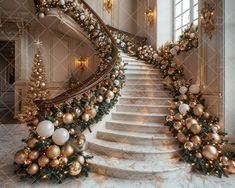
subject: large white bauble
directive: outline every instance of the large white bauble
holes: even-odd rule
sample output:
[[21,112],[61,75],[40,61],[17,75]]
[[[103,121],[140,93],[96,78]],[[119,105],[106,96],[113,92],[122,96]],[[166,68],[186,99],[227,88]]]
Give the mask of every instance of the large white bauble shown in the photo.
[[193,94],[198,94],[200,91],[200,85],[196,84],[192,85],[189,87],[189,92]]
[[60,5],[65,5],[65,0],[61,0],[59,1]]
[[45,13],[41,12],[38,14],[38,16],[41,20],[42,19],[45,17]]
[[55,144],[60,145],[64,145],[69,139],[69,132],[64,128],[58,128],[60,129],[56,129],[56,130],[52,136],[52,139]]
[[189,112],[190,108],[188,104],[186,104],[182,103],[184,104],[180,104],[179,108],[179,112],[182,114],[186,114],[188,110]]
[[36,131],[39,136],[47,138],[53,135],[54,131],[54,125],[51,121],[47,120],[43,120],[45,121],[41,121],[38,125]]
[[181,94],[185,94],[188,90],[187,87],[183,86],[181,87],[180,87],[179,91]]

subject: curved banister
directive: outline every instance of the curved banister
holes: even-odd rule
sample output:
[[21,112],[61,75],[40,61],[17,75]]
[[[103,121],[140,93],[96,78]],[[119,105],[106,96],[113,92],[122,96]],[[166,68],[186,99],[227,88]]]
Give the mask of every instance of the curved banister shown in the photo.
[[[52,99],[41,101],[37,101],[37,104],[41,110],[44,108],[50,107],[51,106],[68,100],[81,95],[90,90],[104,80],[114,67],[117,59],[118,57],[118,50],[116,46],[116,42],[113,37],[105,23],[102,20],[97,14],[85,1],[81,0],[79,0],[79,3],[83,4],[84,10],[88,10],[92,15],[92,17],[96,19],[99,23],[102,29],[111,41],[112,49],[112,58],[108,64],[108,65],[105,70],[101,72],[98,74],[94,74],[92,75],[87,79],[76,87],[68,90]],[[35,1],[35,3],[42,3],[39,1]]]

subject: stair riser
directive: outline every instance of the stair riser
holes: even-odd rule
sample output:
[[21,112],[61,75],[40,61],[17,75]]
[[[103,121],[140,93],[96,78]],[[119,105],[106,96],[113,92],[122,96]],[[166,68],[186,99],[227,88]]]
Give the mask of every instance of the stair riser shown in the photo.
[[177,149],[178,147],[177,143],[175,139],[176,138],[171,138],[170,136],[164,139],[165,138],[151,138],[151,136],[148,137],[150,138],[134,137],[130,137],[122,135],[112,134],[113,133],[98,132],[97,134],[97,138],[100,139],[108,141],[117,142],[126,144],[141,145],[153,145],[158,147],[159,148],[163,148],[163,149],[171,147],[169,148],[172,148]]
[[161,98],[157,99],[140,99],[136,98],[138,99],[121,98],[119,100],[119,104],[132,104],[147,105],[169,105],[168,100],[169,99],[159,99]]
[[160,91],[158,90],[164,91],[164,88],[162,84],[150,85],[143,85],[139,84],[141,85],[127,85],[126,84],[125,89],[134,90],[147,90]]
[[108,148],[104,146],[97,145],[93,143],[89,143],[88,141],[88,149],[94,154],[98,154],[105,155],[109,157],[121,158],[122,159],[140,160],[172,160],[179,157],[179,150],[163,153],[144,153],[133,151],[126,151],[124,150],[125,148],[122,150],[112,148]]
[[140,106],[130,106],[124,105],[126,106],[118,105],[117,104],[116,108],[118,112],[136,112],[151,113],[161,113],[165,114],[168,113],[168,107],[156,107]]
[[114,114],[113,112],[112,117],[113,120],[128,121],[141,122],[145,123],[143,122],[156,123],[164,123],[165,121],[165,117],[163,116],[145,116],[129,114]]
[[127,73],[125,74],[127,79],[129,78],[134,79],[145,79],[146,78],[151,79],[162,78],[160,74],[137,74],[139,73],[135,74],[129,74]]
[[191,170],[190,168],[180,168],[168,171],[156,172],[145,172],[120,169],[113,168],[95,164],[91,164],[91,167],[92,171],[98,174],[111,177],[124,179],[135,180],[151,180],[168,179],[169,177],[172,178],[183,177],[187,175]]
[[121,93],[122,96],[138,97],[170,97],[170,95],[166,92],[154,92],[142,91],[141,93],[141,91],[122,90]]
[[110,122],[107,122],[106,124],[106,128],[108,129],[115,130],[126,131],[130,132],[149,133],[164,134],[162,133],[168,134],[170,133],[169,128],[164,126],[155,126],[157,127],[150,126],[134,125],[122,124]]
[[152,84],[162,84],[163,80],[159,79],[160,80],[150,80],[152,79],[147,80],[135,79],[131,80],[126,80],[126,84],[147,84],[145,85]]

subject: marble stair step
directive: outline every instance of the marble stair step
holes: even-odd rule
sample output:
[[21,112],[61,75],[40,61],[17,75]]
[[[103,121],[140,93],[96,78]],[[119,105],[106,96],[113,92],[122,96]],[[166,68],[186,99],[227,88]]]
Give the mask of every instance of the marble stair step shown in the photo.
[[145,105],[169,105],[169,100],[171,100],[171,98],[159,97],[127,97],[123,96],[119,98],[119,104],[134,104],[138,105],[136,104]]
[[142,122],[157,123],[164,123],[165,121],[166,114],[146,114],[142,113],[126,112],[113,112],[112,115],[112,120],[125,121],[125,120],[128,121]]
[[163,80],[164,79],[158,78],[158,79],[156,78],[154,79],[126,79],[126,83],[127,85],[130,84],[146,84],[144,85],[151,84],[162,84]]
[[128,63],[126,66],[127,70],[129,68],[137,68],[135,69],[139,68],[137,69],[148,68],[152,68],[153,70],[153,68],[157,71],[159,70],[153,67],[153,65],[144,63],[143,64],[137,63],[132,62],[134,63]]
[[169,98],[170,94],[166,91],[162,91],[148,90],[140,91],[142,90],[130,90],[126,89],[124,90],[125,89],[121,90],[121,95],[124,97],[128,96],[131,97],[162,97]]
[[135,57],[125,57],[123,56],[121,57],[122,61],[129,63],[133,63],[146,64],[145,61],[136,59]]
[[[114,130],[110,129],[106,129],[97,132],[97,138],[103,140],[115,142],[128,144],[139,145],[154,145],[160,147],[158,148],[163,148],[170,145],[175,145],[177,148],[177,143],[176,139],[168,134],[155,134],[157,133],[152,134],[136,132],[132,132],[132,133],[126,131]],[[142,147],[144,146],[139,146]]]
[[164,89],[163,84],[141,84],[143,83],[139,84],[135,83],[137,84],[126,84],[125,88],[123,89],[138,90],[151,90],[160,91],[158,90],[164,91]]
[[169,162],[155,161],[143,161],[129,160],[123,159],[111,158],[104,156],[98,155],[100,156],[93,156],[95,157],[91,160],[89,162],[94,172],[107,176],[118,178],[127,179],[147,179],[166,178],[179,176],[183,176],[187,174],[191,169],[189,165],[183,162],[167,161]]
[[163,124],[151,123],[138,123],[131,121],[117,121],[111,120],[106,122],[106,128],[108,129],[117,130],[133,132],[150,133],[150,134],[155,133],[166,133],[166,134],[170,133],[169,128]]
[[136,78],[141,79],[148,78],[153,79],[158,78],[162,78],[162,75],[159,73],[151,73],[147,74],[142,72],[143,73],[138,72],[140,73],[136,73],[132,72],[133,73],[125,73],[126,77],[126,79],[132,78]]
[[145,160],[165,160],[179,158],[181,150],[178,146],[179,145],[166,145],[164,148],[162,147],[152,145],[148,145],[144,146],[127,144],[123,143],[113,142],[97,139],[93,139],[92,141],[87,141],[87,149],[93,153],[95,154],[99,154],[106,155],[110,157],[122,158],[124,159]]
[[120,104],[116,105],[116,108],[118,112],[135,112],[152,113],[162,113],[167,114],[168,112],[169,104],[168,106],[166,105],[143,105],[129,104],[127,105],[123,104]]
[[127,65],[125,68],[128,69],[124,72],[133,71],[144,72],[148,72],[152,71],[154,73],[159,73],[159,71],[158,70],[151,67],[146,67],[138,68],[132,67]]
[[162,75],[155,69],[147,69],[149,70],[145,69],[147,70],[137,69],[127,69],[125,72],[126,74],[131,73],[142,74],[142,73],[146,74],[155,73],[159,75]]

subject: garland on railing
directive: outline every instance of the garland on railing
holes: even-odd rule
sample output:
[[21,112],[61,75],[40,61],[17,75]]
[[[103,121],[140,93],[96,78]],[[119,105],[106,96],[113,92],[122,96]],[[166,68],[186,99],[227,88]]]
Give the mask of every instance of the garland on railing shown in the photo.
[[223,147],[226,142],[224,139],[225,133],[221,131],[219,124],[219,119],[209,114],[205,107],[204,100],[200,91],[200,86],[196,84],[192,84],[191,80],[187,81],[183,79],[183,69],[182,65],[178,64],[174,61],[174,57],[182,52],[186,52],[190,50],[198,47],[198,36],[197,28],[191,25],[191,27],[185,30],[178,41],[174,43],[167,43],[156,52],[151,46],[140,47],[137,52],[138,58],[153,64],[155,66],[164,74],[166,88],[170,90],[174,97],[174,99],[171,103],[169,114],[166,118],[166,126],[169,126],[172,133],[178,140],[182,144],[179,146],[183,148],[181,155],[182,160],[192,164],[194,168],[206,174],[215,174],[220,177],[223,175],[227,176],[228,173],[235,173],[235,162],[229,159],[229,155],[222,150]]
[[[82,95],[64,102],[60,104],[56,104],[48,110],[48,115],[44,120],[39,122],[38,116],[30,122],[28,124],[30,134],[28,138],[23,141],[27,143],[24,148],[18,151],[15,155],[15,163],[20,166],[16,171],[17,174],[21,175],[22,179],[30,179],[35,182],[41,179],[50,179],[58,183],[62,183],[65,178],[72,177],[79,177],[83,175],[87,176],[90,169],[87,161],[91,156],[83,152],[83,147],[86,139],[82,132],[93,124],[101,120],[104,114],[108,114],[110,110],[118,100],[119,92],[123,85],[125,79],[124,70],[124,65],[118,58],[114,67],[108,76],[104,80]],[[99,23],[82,4],[78,4],[74,1],[65,1],[52,0],[43,2],[38,8],[40,14],[50,11],[50,8],[60,8],[62,12],[72,17],[87,33],[99,53],[101,61],[97,74],[101,74],[106,68],[112,57],[113,49],[110,39]]]

